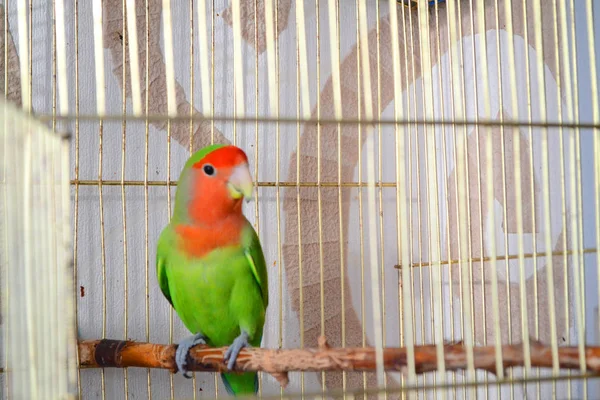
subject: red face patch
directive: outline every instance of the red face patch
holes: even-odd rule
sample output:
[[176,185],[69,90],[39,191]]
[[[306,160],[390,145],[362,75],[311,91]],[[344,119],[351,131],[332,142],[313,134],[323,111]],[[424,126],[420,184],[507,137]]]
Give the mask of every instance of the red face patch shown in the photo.
[[230,145],[217,149],[209,154],[202,160],[192,166],[195,168],[202,168],[206,164],[210,164],[216,168],[231,167],[248,162],[247,156],[243,150],[236,146]]

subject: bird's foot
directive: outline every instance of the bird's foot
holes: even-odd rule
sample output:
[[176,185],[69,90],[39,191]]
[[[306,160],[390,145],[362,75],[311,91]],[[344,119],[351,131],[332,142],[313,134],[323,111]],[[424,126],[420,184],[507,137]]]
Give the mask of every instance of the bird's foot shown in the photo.
[[200,333],[189,337],[182,340],[178,345],[175,358],[178,369],[183,375],[185,377],[189,379],[191,376],[185,368],[186,364],[187,364],[186,359],[190,349],[195,346],[199,344],[206,344],[206,338]]
[[224,357],[224,361],[227,362],[227,366],[229,370],[232,370],[235,365],[238,355],[242,348],[246,347],[250,347],[248,340],[248,333],[242,331],[240,335],[234,340],[227,350]]

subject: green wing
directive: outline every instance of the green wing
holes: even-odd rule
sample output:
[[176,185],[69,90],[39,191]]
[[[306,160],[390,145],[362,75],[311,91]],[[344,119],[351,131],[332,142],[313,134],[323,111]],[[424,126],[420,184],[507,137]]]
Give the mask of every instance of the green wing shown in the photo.
[[250,223],[248,223],[245,229],[243,237],[243,245],[246,257],[248,260],[252,270],[252,272],[260,288],[265,308],[266,309],[268,305],[268,279],[265,260],[261,245],[258,236]]
[[168,260],[167,256],[169,252],[171,235],[171,228],[169,224],[162,232],[159,238],[158,243],[156,257],[156,269],[158,283],[162,293],[173,307],[173,304],[170,293],[167,275]]

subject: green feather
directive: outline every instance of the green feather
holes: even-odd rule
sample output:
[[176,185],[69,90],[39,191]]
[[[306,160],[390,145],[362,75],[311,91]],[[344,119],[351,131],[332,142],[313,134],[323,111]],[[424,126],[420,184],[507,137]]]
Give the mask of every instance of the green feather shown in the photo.
[[[165,227],[160,236],[157,248],[156,268],[158,284],[163,294],[174,308],[185,326],[194,334],[202,332],[210,346],[220,347],[230,345],[243,329],[249,334],[249,341],[252,346],[259,347],[261,343],[268,299],[268,279],[265,260],[258,236],[248,220],[242,231],[239,244],[216,249],[200,258],[193,258],[180,251],[176,245],[178,238],[175,231],[177,224],[185,221],[184,210],[179,214],[179,218],[175,218],[176,210],[170,224]],[[235,395],[256,393],[258,384],[256,372],[222,374],[222,379],[229,393]],[[213,145],[199,151],[189,159],[182,174],[193,164],[199,161],[209,153],[222,145]],[[178,186],[177,196],[182,196],[186,186]]]
[[200,161],[209,154],[214,151],[220,148],[227,146],[228,145],[217,143],[210,145],[198,150],[193,154],[190,157],[187,161],[184,167],[184,171],[189,169],[193,165]]

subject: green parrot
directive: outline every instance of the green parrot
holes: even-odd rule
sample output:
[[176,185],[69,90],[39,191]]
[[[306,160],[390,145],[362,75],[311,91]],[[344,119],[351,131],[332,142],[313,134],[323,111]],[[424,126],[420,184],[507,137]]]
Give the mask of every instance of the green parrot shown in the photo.
[[[190,349],[198,343],[216,347],[229,346],[224,358],[229,370],[233,369],[240,350],[247,346],[260,347],[268,300],[268,279],[265,260],[258,236],[252,226],[242,213],[242,203],[244,198],[248,201],[252,200],[253,184],[246,154],[240,148],[229,145],[216,144],[201,149],[191,156],[180,175],[172,218],[160,235],[157,251],[157,279],[162,293],[173,307],[184,324],[194,334],[179,343],[176,353],[176,364],[185,377],[190,378],[186,369],[186,358]],[[222,380],[230,395],[255,394],[258,389],[257,372],[221,373]]]

